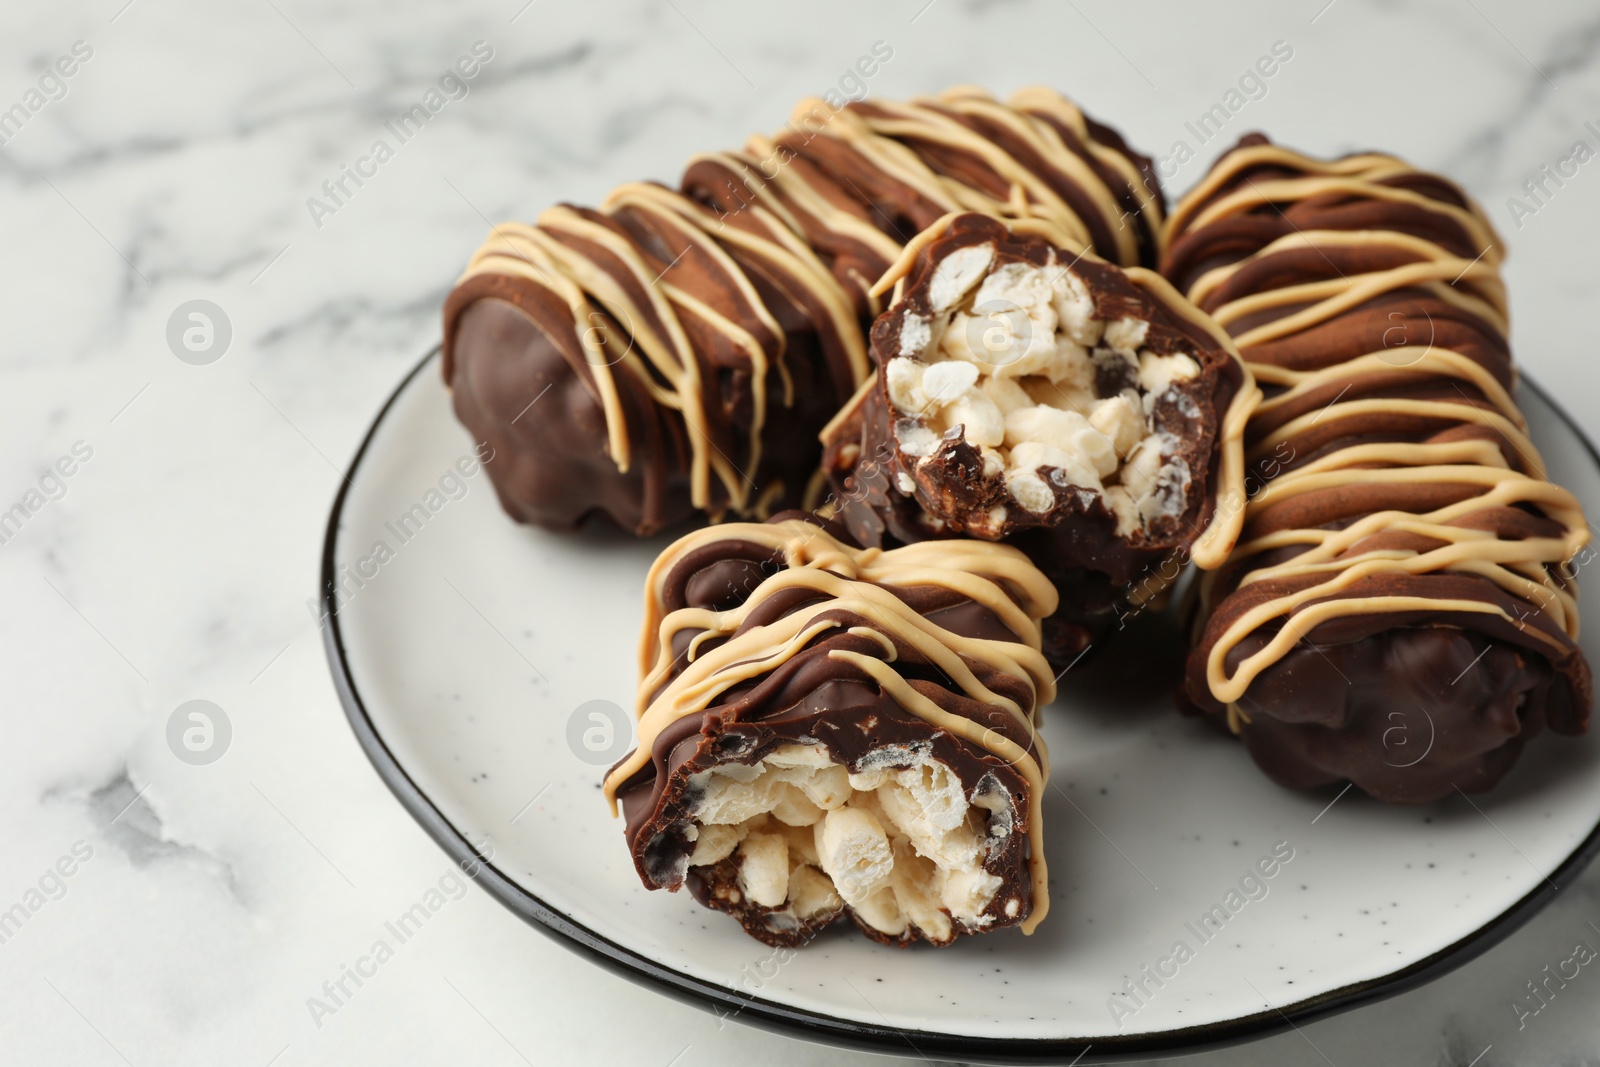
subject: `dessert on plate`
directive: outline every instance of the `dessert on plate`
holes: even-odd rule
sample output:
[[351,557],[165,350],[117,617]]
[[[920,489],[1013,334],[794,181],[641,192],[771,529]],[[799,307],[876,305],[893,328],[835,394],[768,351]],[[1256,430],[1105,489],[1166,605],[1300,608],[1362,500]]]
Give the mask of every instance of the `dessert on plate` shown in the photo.
[[1159,595],[1189,560],[1212,567],[1225,558],[1242,520],[1242,430],[1257,391],[1227,336],[1159,276],[1140,267],[1120,268],[1084,251],[1060,246],[1040,226],[965,214],[946,217],[924,231],[877,284],[896,299],[873,326],[870,345],[876,372],[824,432],[833,511],[862,545],[889,546],[953,536],[1013,543],[1050,577],[1062,595],[1060,609],[1045,625],[1045,648],[1052,661],[1066,665]]
[[524,223],[496,225],[455,286],[444,306],[443,371],[459,420],[498,457],[489,472],[503,506],[518,521],[569,530],[598,515],[644,535],[696,516],[760,518],[801,503],[818,465],[817,433],[870,373],[865,333],[881,307],[872,285],[919,231],[950,211],[1034,219],[1074,250],[1091,249],[1112,262],[1154,266],[1164,203],[1149,161],[1053,91],[1024,89],[1004,104],[973,88],[959,88],[906,102],[860,101],[837,111],[817,100],[801,102],[787,131],[775,138],[753,137],[743,149],[693,158],[677,189],[654,183],[623,184],[596,209],[561,204]]
[[1589,718],[1592,678],[1581,650],[1571,561],[1589,537],[1577,498],[1549,481],[1516,403],[1499,240],[1483,213],[1454,183],[1378,152],[1321,161],[1251,135],[1225,155],[1172,212],[1163,271],[1231,335],[1266,393],[1246,430],[1247,462],[1262,480],[1247,506],[1240,541],[1225,566],[1201,578],[1185,691],[1196,709],[1225,718],[1266,773],[1287,786],[1306,787],[1344,780],[1387,802],[1419,803],[1496,785],[1537,733],[1583,734]]
[[1055,589],[1019,550],[974,540],[933,541],[888,551],[858,548],[812,519],[780,517],[767,524],[727,523],[690,533],[661,554],[647,580],[637,749],[609,771],[604,792],[625,814],[628,845],[646,888],[688,889],[703,905],[732,914],[753,938],[792,947],[846,916],[867,936],[894,945],[920,940],[936,944],[1015,925],[1030,933],[1047,911],[1047,889],[1040,807],[1049,765],[1037,727],[1039,708],[1054,698],[1053,674],[1040,651],[1039,621],[1055,609]]

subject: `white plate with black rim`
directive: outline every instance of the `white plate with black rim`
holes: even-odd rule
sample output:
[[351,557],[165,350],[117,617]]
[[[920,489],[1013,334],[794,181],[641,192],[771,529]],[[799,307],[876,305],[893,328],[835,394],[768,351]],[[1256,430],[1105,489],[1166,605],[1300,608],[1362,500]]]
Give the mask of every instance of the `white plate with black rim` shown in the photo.
[[[1003,1063],[1095,1061],[1186,1052],[1258,1036],[1402,991],[1453,969],[1505,937],[1568,884],[1600,845],[1600,744],[1541,736],[1493,793],[1398,809],[1332,788],[1300,795],[1271,785],[1229,737],[1172,712],[1169,690],[1180,649],[1160,619],[1124,636],[1122,649],[1070,672],[1045,719],[1054,777],[1043,803],[1052,910],[1033,937],[1009,929],[941,949],[881,947],[842,925],[800,950],[770,950],[683,893],[645,892],[598,789],[603,768],[628,749],[643,575],[663,543],[598,530],[564,536],[515,525],[501,511],[466,431],[452,418],[435,352],[409,374],[379,413],[332,508],[323,557],[324,636],[336,684],[361,745],[402,804],[501,903],[595,961],[663,992],[747,1022],[819,1041],[883,1052]],[[1552,476],[1600,514],[1600,458],[1569,418],[1527,382],[1519,395]],[[1600,616],[1600,585],[1586,583],[1583,610]]]

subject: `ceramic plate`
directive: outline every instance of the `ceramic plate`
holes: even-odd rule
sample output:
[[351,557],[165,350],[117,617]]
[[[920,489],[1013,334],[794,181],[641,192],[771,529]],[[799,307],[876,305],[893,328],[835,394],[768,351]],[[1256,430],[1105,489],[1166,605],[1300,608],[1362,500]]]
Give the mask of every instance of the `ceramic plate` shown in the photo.
[[[1391,808],[1336,789],[1297,795],[1270,784],[1232,739],[1170,710],[1171,660],[1180,653],[1169,623],[1149,619],[1114,652],[1068,672],[1045,722],[1054,776],[1043,803],[1052,910],[1034,937],[1007,930],[940,950],[883,948],[842,925],[800,951],[770,950],[683,893],[645,892],[597,786],[604,766],[628,748],[634,679],[643,576],[664,543],[595,532],[567,537],[514,525],[502,512],[467,434],[452,417],[434,353],[410,374],[379,414],[333,506],[323,560],[326,647],[350,721],[380,775],[431,835],[509,909],[626,976],[735,1018],[818,1040],[893,1053],[1005,1062],[1093,1060],[1177,1052],[1244,1039],[1403,990],[1455,967],[1504,937],[1572,879],[1600,844],[1600,745],[1542,736],[1494,793],[1412,809]],[[1526,383],[1520,397],[1552,475],[1600,515],[1600,461],[1573,423]],[[1405,763],[1427,745],[1429,726],[1419,720],[1394,736],[1394,763]],[[1600,617],[1600,582],[1586,582],[1583,601],[1590,618]],[[1131,979],[1143,986],[1137,1000],[1117,996]]]

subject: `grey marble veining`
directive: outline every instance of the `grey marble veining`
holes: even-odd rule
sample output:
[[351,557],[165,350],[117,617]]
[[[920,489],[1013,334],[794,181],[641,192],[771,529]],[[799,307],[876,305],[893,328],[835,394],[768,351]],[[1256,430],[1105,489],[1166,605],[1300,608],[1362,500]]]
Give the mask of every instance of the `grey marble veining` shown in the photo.
[[[1507,237],[1517,354],[1592,434],[1600,434],[1600,379],[1589,347],[1599,290],[1600,162],[1591,162],[1518,218],[1510,199],[1581,138],[1600,150],[1600,15],[1585,3],[1312,0],[1220,6],[922,0],[791,5],[483,0],[468,2],[77,0],[0,12],[0,112],[37,90],[46,101],[0,144],[0,510],[23,498],[79,443],[91,452],[0,549],[0,663],[8,741],[0,751],[0,911],[48,881],[42,904],[0,947],[0,1063],[292,1065],[318,1063],[866,1063],[869,1059],[763,1034],[677,1004],[582,962],[472,889],[333,1016],[314,1021],[306,1003],[390,916],[436,880],[448,863],[374,776],[342,719],[309,612],[326,509],[371,413],[437,335],[438,303],[492,219],[530,216],[554,200],[594,201],[619,180],[674,177],[685,157],[779,125],[797,98],[824,92],[878,39],[895,49],[869,91],[891,97],[972,81],[1002,92],[1037,81],[1060,87],[1156,157],[1169,157],[1168,192],[1182,192],[1237,135],[1257,127],[1312,151],[1388,146],[1462,179]],[[1510,940],[1441,980],[1393,999],[1192,1063],[1581,1064],[1600,1058],[1600,976],[1586,971],[1522,1026],[1513,1008],[1527,981],[1600,932],[1600,871],[1588,873]],[[173,709],[200,697],[224,708],[234,735],[224,758],[206,766],[178,760],[166,740]],[[196,298],[220,305],[233,328],[228,352],[209,366],[180,362],[167,345],[168,317]],[[1186,127],[1278,40],[1294,50],[1265,91],[1203,143]],[[386,128],[480,40],[494,52],[467,90],[403,144]],[[383,138],[394,154],[327,214],[307,203]],[[93,52],[71,74],[39,88],[80,40]]]

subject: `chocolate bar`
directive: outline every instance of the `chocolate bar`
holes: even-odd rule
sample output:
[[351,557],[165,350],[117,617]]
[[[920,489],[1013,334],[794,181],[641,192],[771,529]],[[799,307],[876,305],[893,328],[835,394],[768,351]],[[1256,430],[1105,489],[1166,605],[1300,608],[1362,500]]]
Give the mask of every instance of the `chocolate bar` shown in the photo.
[[1055,609],[1056,591],[1016,549],[975,541],[928,542],[886,552],[858,547],[813,519],[784,517],[765,524],[729,523],[692,532],[664,551],[648,575],[637,747],[607,774],[604,793],[626,816],[626,839],[645,887],[688,890],[701,904],[734,916],[751,936],[774,946],[797,946],[847,915],[865,935],[887,944],[936,943],[1015,925],[1031,933],[1048,908],[1040,808],[1049,763],[1037,729],[1038,709],[1054,698],[1052,674],[1040,651],[1039,620]]
[[864,101],[836,110],[819,100],[803,102],[782,136],[753,138],[742,150],[696,157],[677,191],[650,182],[622,185],[597,210],[563,205],[542,213],[535,224],[496,225],[449,296],[444,307],[443,372],[459,419],[498,455],[490,475],[505,509],[519,521],[568,530],[599,514],[640,535],[662,530],[696,515],[763,517],[801,502],[819,462],[817,432],[869,373],[864,332],[880,308],[871,286],[923,226],[954,210],[1032,218],[1066,242],[1124,263],[1154,263],[1163,202],[1149,161],[1052,91],[1024,90],[1005,105],[971,88],[903,103]]
[[1347,780],[1385,802],[1418,803],[1495,786],[1537,733],[1582,734],[1589,718],[1592,679],[1580,648],[1573,560],[1588,540],[1588,525],[1574,495],[1550,482],[1515,399],[1500,241],[1480,208],[1452,182],[1379,152],[1320,161],[1251,135],[1227,153],[1173,213],[1163,271],[1232,335],[1267,394],[1247,427],[1247,463],[1258,488],[1247,504],[1243,534],[1229,561],[1200,582],[1185,691],[1194,708],[1225,720],[1269,777],[1298,789]]
[[896,289],[896,303],[873,325],[871,352],[878,373],[824,432],[833,513],[862,545],[887,546],[960,536],[1010,543],[1024,551],[1059,586],[1062,611],[1046,623],[1046,648],[1054,662],[1070,662],[1168,584],[1188,558],[1207,566],[1223,560],[1239,527],[1241,508],[1216,505],[1242,496],[1242,426],[1257,392],[1226,336],[1152,271],[1122,268],[1057,242],[1048,228],[1024,220],[1009,224],[971,213],[947,217],[927,230],[878,284]]

